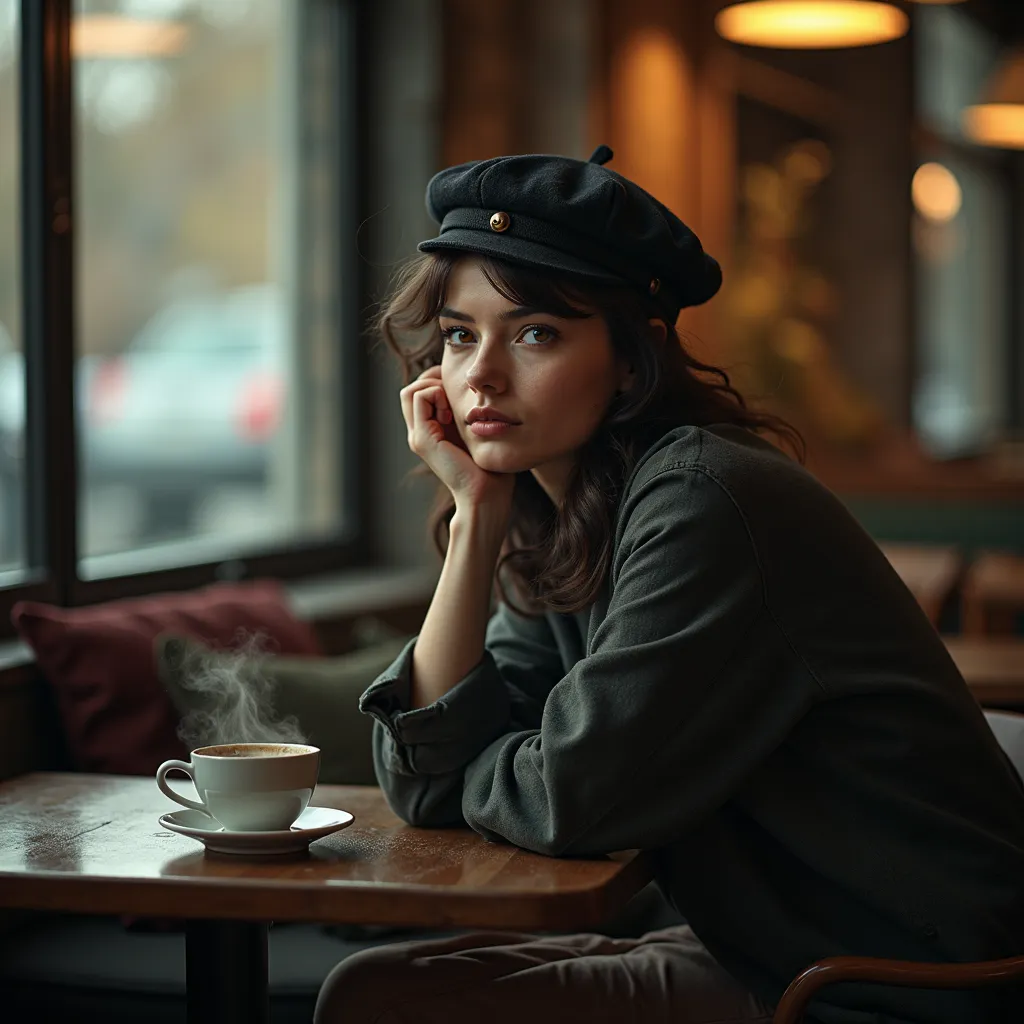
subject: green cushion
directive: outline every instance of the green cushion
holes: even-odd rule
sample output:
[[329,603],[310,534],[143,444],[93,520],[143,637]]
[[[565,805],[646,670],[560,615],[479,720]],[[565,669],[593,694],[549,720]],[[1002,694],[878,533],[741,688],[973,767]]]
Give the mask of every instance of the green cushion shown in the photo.
[[[179,734],[190,749],[207,744],[258,739],[307,742],[321,748],[320,782],[328,784],[376,785],[371,752],[372,720],[357,710],[358,698],[374,679],[390,666],[409,639],[399,636],[337,657],[281,656],[250,650],[246,652],[216,651],[192,639],[165,633],[154,641],[157,675],[182,719]],[[252,732],[256,724],[261,724],[260,732]]]

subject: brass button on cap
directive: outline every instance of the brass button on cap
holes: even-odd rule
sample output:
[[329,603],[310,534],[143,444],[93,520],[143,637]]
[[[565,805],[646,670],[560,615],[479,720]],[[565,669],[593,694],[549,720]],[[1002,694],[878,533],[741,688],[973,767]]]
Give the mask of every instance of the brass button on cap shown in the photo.
[[651,279],[649,287],[649,291],[652,296],[657,295],[660,289],[661,283],[659,279],[656,277]]
[[496,232],[504,232],[510,227],[510,216],[505,212],[499,211],[493,214],[490,218],[490,228]]

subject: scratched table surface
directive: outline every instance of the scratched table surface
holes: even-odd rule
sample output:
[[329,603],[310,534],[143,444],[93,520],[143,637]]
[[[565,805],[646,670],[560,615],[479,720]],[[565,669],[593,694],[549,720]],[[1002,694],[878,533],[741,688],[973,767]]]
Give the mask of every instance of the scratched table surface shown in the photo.
[[[307,854],[244,858],[207,852],[197,840],[165,830],[157,822],[159,814],[180,807],[159,792],[153,779],[78,773],[31,773],[0,783],[0,906],[108,914],[130,914],[228,920],[292,920],[434,927],[488,927],[518,929],[590,928],[613,916],[651,877],[648,859],[632,850],[592,860],[550,858],[486,841],[469,829],[418,829],[407,826],[390,811],[380,790],[374,787],[318,786],[311,804],[350,811],[355,821],[345,829],[312,843]],[[186,794],[188,783],[174,783]]]

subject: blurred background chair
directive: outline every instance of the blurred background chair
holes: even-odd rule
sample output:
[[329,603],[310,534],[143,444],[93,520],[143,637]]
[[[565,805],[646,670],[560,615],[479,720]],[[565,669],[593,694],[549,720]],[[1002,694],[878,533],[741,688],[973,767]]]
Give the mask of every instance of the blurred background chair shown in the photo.
[[985,707],[1006,708],[1024,708],[1024,637],[943,635],[942,639],[974,697]]
[[947,603],[952,597],[963,573],[964,561],[958,548],[950,545],[931,545],[883,543],[881,549],[907,587],[911,591],[934,626],[938,628],[940,617]]
[[962,601],[962,629],[965,634],[978,635],[1011,635],[1016,631],[1020,617],[1024,615],[1024,556],[992,551],[979,553],[967,570],[964,578]]
[[[822,988],[830,984],[853,981],[934,989],[964,989],[1003,983],[1024,983],[1024,953],[1016,956],[997,960],[971,963],[932,963],[901,961],[859,956],[848,956],[827,958],[810,966],[791,982],[779,1003],[773,1018],[773,1024],[799,1024],[810,1001]],[[1018,773],[1024,778],[1024,714],[986,710],[985,715],[1000,745],[1013,763]]]

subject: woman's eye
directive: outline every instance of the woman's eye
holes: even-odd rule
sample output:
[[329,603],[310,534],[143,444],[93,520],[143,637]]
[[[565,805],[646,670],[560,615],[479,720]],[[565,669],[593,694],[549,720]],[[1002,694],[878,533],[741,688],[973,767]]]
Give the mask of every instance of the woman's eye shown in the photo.
[[527,344],[544,344],[550,342],[554,337],[554,333],[551,329],[541,326],[527,328],[522,337]]
[[441,330],[442,336],[448,344],[457,346],[466,343],[470,336],[468,331],[462,328],[456,327],[449,327]]

